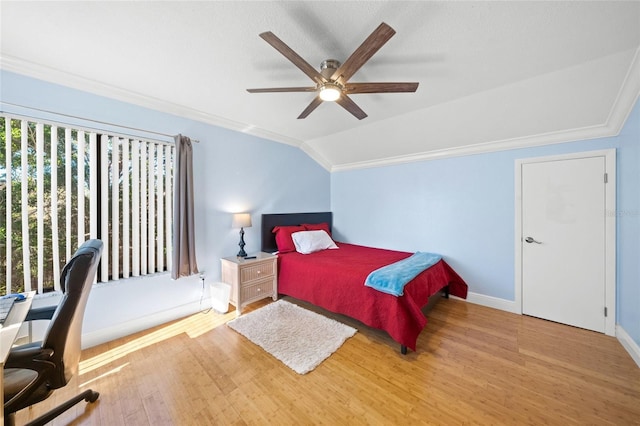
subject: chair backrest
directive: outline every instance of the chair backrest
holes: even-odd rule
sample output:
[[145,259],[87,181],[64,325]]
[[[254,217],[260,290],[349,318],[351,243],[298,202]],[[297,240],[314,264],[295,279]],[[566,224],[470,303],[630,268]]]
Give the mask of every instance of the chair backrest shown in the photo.
[[83,318],[88,297],[95,278],[103,247],[102,240],[89,240],[83,243],[63,269],[61,276],[61,283],[64,293],[51,320],[42,342],[42,348],[53,349],[53,357],[51,361],[56,365],[56,372],[51,379],[49,385],[53,390],[66,385],[69,380],[76,374],[81,354],[81,338]]

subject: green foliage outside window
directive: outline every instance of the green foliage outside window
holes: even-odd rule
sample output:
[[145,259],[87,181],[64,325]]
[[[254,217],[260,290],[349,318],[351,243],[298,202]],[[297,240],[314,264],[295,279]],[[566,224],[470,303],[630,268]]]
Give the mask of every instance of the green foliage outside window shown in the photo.
[[[11,141],[6,140],[7,119],[0,117],[0,295],[7,292],[7,220],[11,222],[11,269],[9,277],[11,284],[11,292],[20,292],[25,290],[24,282],[25,268],[23,253],[24,244],[23,237],[22,188],[26,185],[28,192],[28,215],[27,226],[30,251],[29,258],[29,265],[31,288],[36,290],[38,281],[38,269],[37,188],[36,139],[36,124],[28,121],[27,132],[27,166],[26,179],[23,179],[22,156],[22,132],[19,120],[11,120]],[[54,289],[53,262],[53,239],[58,240],[60,257],[60,270],[64,266],[67,247],[73,250],[77,245],[77,207],[78,203],[77,190],[71,189],[70,233],[71,239],[67,240],[66,205],[67,189],[65,185],[65,140],[64,129],[58,129],[55,147],[57,154],[56,164],[57,184],[54,192],[51,188],[51,138],[52,126],[44,125],[44,167],[41,175],[44,187],[44,212],[43,235],[44,269],[43,273],[44,291],[50,291]],[[57,198],[58,234],[53,236],[51,216],[51,202],[52,192]],[[77,176],[78,156],[73,143],[71,163],[72,188],[78,188]],[[7,171],[6,144],[11,144],[10,167]],[[7,217],[7,200],[9,189],[11,193],[10,218]],[[89,176],[86,155],[82,162],[86,170],[84,176]],[[73,130],[72,139],[77,140],[77,132]],[[88,209],[88,199],[84,199],[86,204]]]

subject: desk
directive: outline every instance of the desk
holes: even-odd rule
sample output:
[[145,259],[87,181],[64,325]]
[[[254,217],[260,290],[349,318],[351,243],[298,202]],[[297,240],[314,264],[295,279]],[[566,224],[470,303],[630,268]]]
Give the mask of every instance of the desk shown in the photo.
[[[24,294],[27,296],[25,300],[15,302],[4,323],[0,328],[0,367],[2,367],[0,374],[0,399],[4,406],[3,374],[4,364],[19,330],[31,307],[35,292],[33,291]],[[0,412],[0,425],[4,425],[4,408]]]

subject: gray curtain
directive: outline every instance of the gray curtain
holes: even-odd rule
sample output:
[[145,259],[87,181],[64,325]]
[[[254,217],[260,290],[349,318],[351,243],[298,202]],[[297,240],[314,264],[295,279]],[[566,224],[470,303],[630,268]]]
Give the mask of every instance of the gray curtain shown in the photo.
[[196,263],[195,246],[194,212],[192,144],[190,138],[180,135],[175,136],[176,154],[174,173],[174,198],[173,221],[173,248],[172,275],[173,279],[198,273],[198,268]]

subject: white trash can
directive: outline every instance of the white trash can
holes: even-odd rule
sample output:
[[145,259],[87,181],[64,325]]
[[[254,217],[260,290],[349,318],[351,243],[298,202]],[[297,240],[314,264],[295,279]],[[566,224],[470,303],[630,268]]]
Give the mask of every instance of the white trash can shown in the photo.
[[219,282],[215,282],[210,285],[211,299],[212,306],[213,310],[219,313],[227,313],[228,311],[229,300],[230,296],[231,286],[225,283]]

